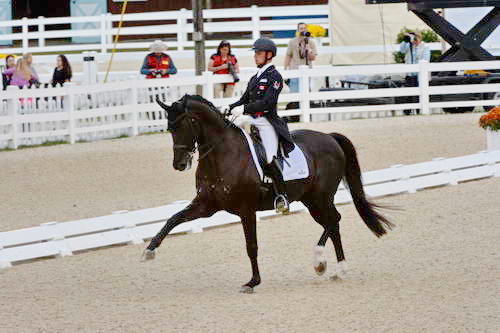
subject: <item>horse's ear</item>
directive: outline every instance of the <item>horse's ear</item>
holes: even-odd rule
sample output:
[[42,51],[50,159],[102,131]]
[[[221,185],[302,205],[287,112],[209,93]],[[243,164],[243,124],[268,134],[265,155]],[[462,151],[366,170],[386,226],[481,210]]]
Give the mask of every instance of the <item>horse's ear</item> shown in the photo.
[[167,113],[172,110],[172,106],[169,106],[164,103],[160,100],[158,96],[156,97],[156,101],[165,111],[166,109]]

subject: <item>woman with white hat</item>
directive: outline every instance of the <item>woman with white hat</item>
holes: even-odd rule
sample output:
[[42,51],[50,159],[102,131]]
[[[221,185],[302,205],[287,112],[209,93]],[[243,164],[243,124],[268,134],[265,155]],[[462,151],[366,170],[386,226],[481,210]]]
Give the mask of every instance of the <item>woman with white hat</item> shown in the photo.
[[146,56],[143,63],[141,70],[141,74],[145,74],[147,79],[160,78],[168,78],[172,74],[176,74],[177,70],[171,58],[168,54],[164,53],[167,49],[167,45],[160,40],[156,40],[150,47],[151,53]]

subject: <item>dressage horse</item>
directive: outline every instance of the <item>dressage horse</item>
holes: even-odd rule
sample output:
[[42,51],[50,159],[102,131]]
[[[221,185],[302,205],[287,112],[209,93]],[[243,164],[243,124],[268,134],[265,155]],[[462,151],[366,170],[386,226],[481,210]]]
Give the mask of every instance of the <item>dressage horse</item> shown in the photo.
[[[199,96],[186,96],[169,106],[156,99],[168,115],[169,129],[172,133],[174,154],[173,168],[180,171],[190,168],[195,150],[199,151],[199,161],[196,173],[196,183],[197,195],[186,208],[169,218],[165,225],[151,241],[143,254],[143,260],[154,259],[156,249],[171,230],[179,224],[199,218],[209,217],[219,211],[224,210],[240,217],[245,235],[247,253],[251,262],[252,276],[249,282],[242,286],[241,291],[249,294],[261,281],[257,259],[256,211],[273,209],[274,194],[264,188],[248,147],[244,134],[209,102]],[[338,133],[326,134],[309,130],[298,130],[291,133],[293,140],[304,152],[310,172],[308,178],[286,182],[287,193],[290,201],[301,201],[308,209],[314,220],[322,226],[324,230],[315,248],[316,261],[315,270],[320,275],[326,271],[326,261],[324,257],[324,247],[328,237],[332,240],[336,253],[338,264],[343,265],[345,260],[339,229],[339,222],[341,217],[334,204],[334,196],[341,180],[344,179],[353,199],[357,211],[370,230],[379,237],[386,233],[386,228],[391,228],[392,223],[376,211],[376,206],[366,199],[361,179],[361,173],[355,149],[349,139]]]

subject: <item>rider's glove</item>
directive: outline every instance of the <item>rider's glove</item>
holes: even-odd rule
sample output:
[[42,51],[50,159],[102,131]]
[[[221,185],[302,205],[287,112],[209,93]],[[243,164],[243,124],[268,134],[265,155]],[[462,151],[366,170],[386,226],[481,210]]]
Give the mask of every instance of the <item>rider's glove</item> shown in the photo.
[[221,112],[225,115],[231,115],[231,112],[233,108],[231,105],[226,105],[221,108]]

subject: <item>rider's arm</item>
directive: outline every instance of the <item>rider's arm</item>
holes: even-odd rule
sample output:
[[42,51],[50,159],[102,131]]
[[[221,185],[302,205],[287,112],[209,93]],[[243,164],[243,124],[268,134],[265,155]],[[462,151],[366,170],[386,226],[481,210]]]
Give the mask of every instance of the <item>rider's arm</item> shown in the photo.
[[[248,103],[249,99],[249,85],[247,85],[247,88],[245,92],[241,97],[240,100],[232,104],[230,104],[230,108],[232,109],[238,106],[240,106]],[[249,83],[253,80],[251,79]]]

